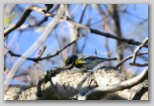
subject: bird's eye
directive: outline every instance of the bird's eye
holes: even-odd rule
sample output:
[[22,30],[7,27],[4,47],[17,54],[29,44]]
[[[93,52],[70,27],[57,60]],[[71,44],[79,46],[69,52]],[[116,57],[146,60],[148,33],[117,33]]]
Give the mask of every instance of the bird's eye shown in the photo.
[[75,55],[70,55],[72,56],[68,56],[65,60],[65,65],[68,65],[73,63],[77,58],[77,56]]

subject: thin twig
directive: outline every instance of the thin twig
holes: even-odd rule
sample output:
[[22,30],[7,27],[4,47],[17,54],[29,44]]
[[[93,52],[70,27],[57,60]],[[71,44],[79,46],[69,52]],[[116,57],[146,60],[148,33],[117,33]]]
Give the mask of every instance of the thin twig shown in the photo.
[[[36,62],[40,61],[51,58],[57,55],[63,51],[65,49],[73,44],[82,37],[84,36],[81,36],[72,42],[63,47],[63,48],[55,53],[55,54],[44,57],[40,58],[42,57],[33,58],[27,57],[25,57],[20,54],[16,54],[10,50],[8,50],[8,52],[11,56],[20,57],[26,58],[26,60],[30,60]],[[5,48],[7,49],[6,46]]]
[[40,8],[42,7],[36,6],[31,6],[27,7],[23,14],[17,23],[11,26],[5,30],[4,31],[4,37],[6,38],[10,32],[11,32],[22,25],[25,21],[32,11],[38,12],[39,13],[48,17],[59,18],[61,19],[59,20],[66,21],[67,21],[78,27],[85,28],[83,29],[89,30],[89,28],[83,25],[72,21],[69,17],[65,16],[61,16],[56,14],[52,14],[44,9]]
[[36,58],[40,58],[43,54],[46,48],[46,46],[43,46],[39,51],[36,57]]
[[[116,66],[116,68],[117,68],[126,61],[132,58],[134,56],[132,55],[129,56],[120,61]],[[141,53],[136,54],[139,55],[137,56],[148,54],[148,52],[143,52]]]
[[[120,37],[117,36],[109,33],[102,32],[98,30],[90,28],[90,32],[96,34],[100,35],[101,36],[108,37],[106,38],[111,38],[124,42],[129,43],[127,44],[139,45],[142,43],[137,41],[136,41],[132,39],[128,39]],[[148,48],[148,45],[144,45],[144,47]]]
[[[15,24],[11,26],[5,30],[4,31],[4,37],[6,38],[8,35],[10,33],[14,30],[22,25],[25,21],[29,15],[32,11],[35,11],[48,17],[59,18],[57,15],[51,14],[45,10],[37,6],[31,6],[27,8],[24,12],[22,16],[19,21]],[[60,17],[61,19],[61,20],[70,22],[71,23],[77,26],[78,27],[80,27],[88,30],[89,32],[89,29],[91,33],[97,34],[101,36],[105,36],[106,37],[115,39],[121,41],[125,42],[129,44],[138,45],[142,44],[141,43],[132,39],[128,39],[119,37],[111,34],[109,33],[101,32],[101,31],[90,28],[87,27],[83,25],[72,21],[69,17],[65,16]],[[148,47],[148,45],[144,45],[144,47]]]
[[[49,35],[50,33],[53,29],[59,22],[60,17],[59,19],[58,17],[57,19],[53,19],[48,25],[45,29],[44,31],[35,43],[22,55],[26,57],[27,57],[31,55],[40,45],[42,45]],[[5,94],[8,89],[9,85],[11,82],[11,81],[17,70],[23,63],[26,59],[27,58],[19,58],[15,63],[8,74],[8,75],[4,82],[4,88]],[[64,12],[64,7],[62,4],[57,12],[59,13],[60,16],[61,14],[61,17]]]
[[148,38],[146,38],[143,42],[143,43],[138,46],[135,50],[133,55],[132,62],[129,64],[134,65],[137,57],[138,51],[148,42]]
[[[26,28],[22,28],[20,29],[21,31],[26,30],[30,28],[31,28],[42,25],[44,22],[48,21],[48,18],[50,18],[45,16],[44,18],[37,23],[33,25],[29,24]],[[52,13],[58,9],[59,7],[59,5],[58,5],[53,9],[51,10],[53,11],[49,11]],[[22,11],[23,11],[23,10],[22,9]]]
[[[82,13],[80,17],[79,23],[80,23],[81,25],[84,18],[85,13],[87,6],[87,4],[85,4],[84,6],[83,4],[83,9]],[[81,53],[81,49],[80,51],[78,47],[77,49],[77,43],[75,43],[72,48],[74,49],[71,51],[75,51],[77,53]],[[76,34],[77,33],[76,35],[78,35],[80,31],[81,30],[77,30]],[[81,48],[83,48],[85,45],[86,37],[83,45]]]
[[86,14],[85,13],[87,6],[87,5],[86,3],[83,7],[83,9],[82,13],[80,17],[79,23],[83,23],[82,22],[84,18],[82,17]]
[[[133,66],[137,66],[142,67],[148,66],[148,62],[142,64],[138,63],[133,63]],[[131,62],[130,65],[132,65]]]

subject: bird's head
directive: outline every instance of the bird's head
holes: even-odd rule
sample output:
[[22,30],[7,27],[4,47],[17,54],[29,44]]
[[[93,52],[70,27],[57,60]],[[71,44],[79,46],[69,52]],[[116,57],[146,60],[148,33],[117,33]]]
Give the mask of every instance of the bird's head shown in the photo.
[[73,64],[75,61],[76,60],[78,59],[78,56],[74,54],[70,56],[68,56],[65,60],[65,64],[66,66],[69,65]]

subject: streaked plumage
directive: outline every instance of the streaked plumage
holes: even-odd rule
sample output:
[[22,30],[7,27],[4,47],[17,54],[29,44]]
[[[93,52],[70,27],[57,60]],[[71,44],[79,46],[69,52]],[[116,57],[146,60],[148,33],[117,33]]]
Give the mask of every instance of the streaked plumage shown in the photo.
[[92,70],[94,67],[101,63],[105,61],[117,60],[117,58],[110,58],[110,59],[98,57],[96,56],[90,56],[82,54],[77,55],[73,54],[73,55],[67,57],[66,61],[65,59],[65,64],[66,66],[70,66],[70,68],[73,68],[74,66],[82,71]]

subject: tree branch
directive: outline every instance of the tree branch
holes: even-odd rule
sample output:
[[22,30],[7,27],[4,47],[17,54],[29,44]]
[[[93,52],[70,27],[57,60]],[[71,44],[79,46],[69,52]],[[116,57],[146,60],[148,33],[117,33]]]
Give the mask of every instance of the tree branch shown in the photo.
[[[132,39],[128,39],[116,36],[117,35],[113,35],[109,33],[102,32],[98,30],[90,28],[90,32],[96,34],[100,35],[101,36],[108,37],[106,38],[111,38],[124,42],[129,43],[127,44],[139,45],[142,43],[137,41],[136,41]],[[148,45],[147,45],[142,46],[148,48]]]
[[127,89],[136,85],[144,81],[148,76],[148,70],[146,67],[141,74],[131,79],[121,82],[121,83],[109,86],[97,87],[93,89],[88,92],[83,96],[79,97],[80,100],[86,100],[92,96],[96,95],[105,94],[103,93],[107,94],[105,93],[110,93],[122,90]]
[[56,14],[57,15],[53,14],[52,14],[44,9],[40,8],[42,7],[34,6],[29,6],[29,8],[28,6],[19,20],[16,24],[11,26],[5,30],[4,31],[4,37],[6,38],[10,32],[11,32],[22,25],[25,21],[32,11],[38,12],[39,13],[48,17],[59,18],[61,19],[59,20],[66,21],[67,21],[77,26],[78,27],[85,28],[83,29],[89,30],[89,28],[83,25],[72,21],[69,17],[65,16],[60,16]]
[[[13,91],[8,90],[4,97],[6,101],[11,99],[10,94],[15,95],[11,98],[14,100],[68,100],[73,99],[70,97],[73,97],[78,94],[86,96],[88,94],[87,91],[91,92],[91,87],[94,91],[94,89],[98,90],[94,92],[95,93],[97,92],[98,95],[94,94],[95,95],[91,98],[96,100],[105,98],[107,95],[111,94],[111,98],[107,98],[108,100],[112,100],[113,95],[117,94],[116,95],[126,100],[128,100],[129,99],[131,94],[135,92],[133,91],[138,91],[141,87],[145,86],[148,87],[148,81],[141,83],[147,76],[147,70],[145,70],[139,75],[131,79],[124,81],[125,76],[121,73],[118,71],[112,70],[108,70],[106,71],[102,69],[103,70],[98,70],[93,72],[91,76],[89,76],[89,73],[73,72],[73,70],[66,70],[59,73],[59,71],[54,71],[59,74],[54,74],[51,70],[49,76],[52,74],[52,78],[47,75],[46,79],[50,80],[44,84],[43,84],[45,80],[43,79],[41,83],[41,89],[42,97],[37,97],[36,93],[38,89],[37,88],[38,86],[29,87],[29,88],[22,92],[19,92],[23,89],[22,88],[22,86],[14,87],[9,86],[9,89],[16,89],[19,87],[21,90],[11,90]],[[143,97],[147,100],[148,99],[148,95]],[[116,100],[120,100],[119,98],[115,98]],[[103,92],[101,88],[101,86],[104,90]],[[127,90],[122,90],[124,89],[129,89]],[[99,85],[99,88],[95,88],[98,87]],[[119,89],[119,92],[115,92],[118,91]],[[89,99],[89,97],[86,98]]]
[[23,14],[17,23],[11,26],[5,30],[4,31],[4,37],[6,38],[8,34],[14,30],[22,25],[25,21],[32,11],[30,8],[27,8],[24,12]]
[[[78,41],[76,40],[78,40],[82,37],[84,36],[81,36],[72,42],[63,47],[63,48],[55,53],[55,54],[44,57],[41,58],[40,56],[36,58],[25,57],[20,54],[16,54],[10,50],[8,50],[8,52],[11,56],[20,57],[26,58],[26,60],[30,60],[36,62],[40,61],[51,58],[57,55],[62,52],[62,51],[76,42]],[[8,48],[4,46],[6,49]]]
[[[116,66],[116,68],[117,68],[126,61],[132,58],[134,56],[132,55],[129,56],[120,61]],[[139,55],[137,56],[148,54],[148,52],[143,52],[141,53],[136,54]]]
[[148,62],[142,64],[138,63],[135,63],[131,64],[130,62],[130,65],[142,67],[148,66]]
[[[27,8],[24,12],[22,16],[16,24],[11,26],[5,30],[4,31],[4,37],[6,38],[10,32],[11,32],[22,25],[25,21],[29,15],[32,11],[35,11],[48,17],[52,17],[54,18],[58,17],[59,19],[59,16],[57,15],[51,14],[45,10],[37,6],[31,6]],[[142,44],[141,43],[132,39],[128,39],[119,37],[111,34],[109,33],[102,32],[98,30],[90,28],[88,28],[88,27],[78,23],[72,21],[69,17],[65,16],[60,17],[61,19],[61,20],[70,22],[71,23],[77,26],[78,27],[83,28],[91,32],[92,33],[97,34],[101,36],[105,36],[106,37],[115,39],[121,41],[125,42],[129,44],[138,45]],[[148,45],[144,45],[144,47],[148,47]]]
[[143,43],[138,46],[135,50],[133,55],[132,62],[131,61],[130,65],[135,65],[135,63],[137,56],[139,50],[148,42],[148,38],[146,38],[143,42]]

